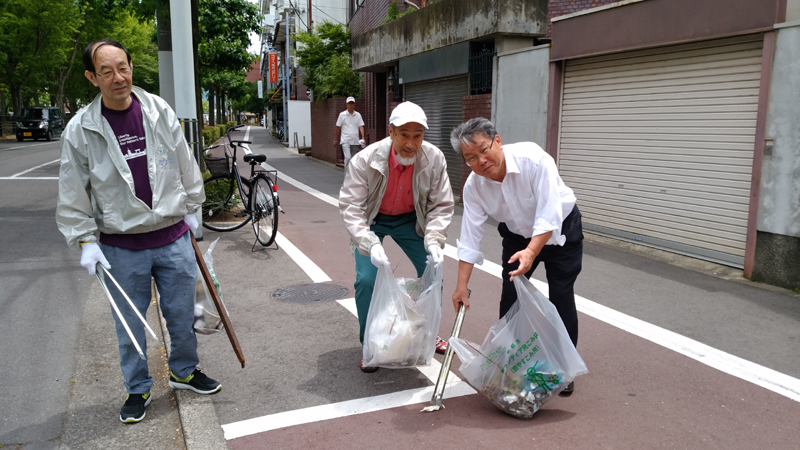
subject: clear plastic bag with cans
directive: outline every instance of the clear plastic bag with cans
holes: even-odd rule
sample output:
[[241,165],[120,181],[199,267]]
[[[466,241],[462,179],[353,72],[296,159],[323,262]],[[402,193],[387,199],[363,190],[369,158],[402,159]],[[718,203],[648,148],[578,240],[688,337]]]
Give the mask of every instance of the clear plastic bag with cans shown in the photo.
[[363,350],[363,357],[366,366],[375,366],[389,368],[401,368],[430,365],[435,349],[435,341],[441,319],[442,281],[443,263],[434,264],[429,255],[427,266],[421,278],[395,278],[390,267],[379,267],[366,323]]
[[515,277],[514,284],[518,294],[518,300],[504,317],[494,324],[481,345],[458,338],[451,338],[450,343],[461,361],[460,370],[468,382],[501,410],[515,417],[529,419],[548,401],[562,390],[578,376],[588,372],[586,365],[573,345],[554,305],[524,277]]
[[[223,330],[223,325],[210,293],[207,288],[206,284],[198,266],[198,272],[195,289],[194,321],[193,325],[195,332],[202,334],[213,334]],[[218,239],[211,243],[207,251],[203,254],[203,258],[211,276],[215,288],[221,300],[223,299],[219,281],[213,267],[213,259],[211,254],[218,240]]]

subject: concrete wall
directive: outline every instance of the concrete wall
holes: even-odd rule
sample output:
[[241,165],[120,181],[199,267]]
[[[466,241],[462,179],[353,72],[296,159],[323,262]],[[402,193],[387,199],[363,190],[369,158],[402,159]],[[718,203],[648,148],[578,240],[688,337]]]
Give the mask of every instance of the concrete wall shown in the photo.
[[[311,102],[305,101],[289,100],[287,110],[289,118],[289,132],[288,141],[290,147],[306,147],[312,145],[311,136]],[[295,144],[295,132],[297,141]]]
[[787,0],[786,22],[800,21],[800,0]]
[[413,13],[362,34],[351,37],[353,70],[363,70],[368,71],[409,56],[467,41],[500,34],[527,36],[540,36],[545,34],[547,23],[547,0],[441,0]]
[[800,288],[800,63],[800,23],[796,26],[776,29],[776,39],[765,134],[767,142],[772,141],[772,149],[766,147],[763,162],[758,214],[755,264],[752,279],[790,288]]
[[497,55],[497,67],[494,72],[492,120],[504,142],[509,143],[524,141],[532,141],[546,149],[547,113],[550,45],[546,45]]

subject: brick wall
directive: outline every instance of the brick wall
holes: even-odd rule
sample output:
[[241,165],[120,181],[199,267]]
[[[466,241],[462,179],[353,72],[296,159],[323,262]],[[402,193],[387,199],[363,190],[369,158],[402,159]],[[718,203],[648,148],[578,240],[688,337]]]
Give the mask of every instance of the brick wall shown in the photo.
[[[333,143],[335,133],[336,121],[339,114],[346,109],[346,97],[338,97],[320,101],[316,101],[311,103],[312,144],[311,155],[318,159],[336,164],[343,165],[343,155],[340,146],[334,148]],[[356,111],[361,113],[365,103],[363,98],[356,98]]]
[[[548,13],[549,19],[560,16],[577,12],[596,7],[605,5],[619,1],[620,0],[550,0],[548,6],[549,10]],[[548,19],[548,25],[547,36],[551,36],[552,24]]]
[[[486,94],[463,96],[463,111],[462,115],[463,123],[473,118],[482,117],[491,120],[491,113],[492,93]],[[455,193],[459,198],[462,198],[463,187],[471,171],[470,167],[461,159],[461,186],[459,192]]]

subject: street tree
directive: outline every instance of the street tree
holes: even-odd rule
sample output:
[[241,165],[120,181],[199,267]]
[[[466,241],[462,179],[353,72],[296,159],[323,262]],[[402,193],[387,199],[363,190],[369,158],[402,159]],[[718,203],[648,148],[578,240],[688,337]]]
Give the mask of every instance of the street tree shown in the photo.
[[50,67],[64,65],[69,57],[69,53],[72,48],[71,40],[81,22],[81,3],[73,0],[53,0],[42,2],[32,2],[28,0],[4,0],[0,5],[0,81],[7,86],[15,113],[19,112],[31,98],[38,104],[42,92],[51,95],[55,95],[53,82],[47,80],[46,73]]
[[[257,6],[246,0],[199,0],[199,37],[198,54],[202,86],[209,91],[209,98],[228,96],[232,98],[247,95],[245,72],[257,57],[247,52],[250,42],[249,32],[260,32]],[[209,124],[215,123],[215,103],[210,101]]]
[[321,100],[333,97],[344,96],[354,96],[358,97],[362,95],[363,85],[361,75],[352,70],[350,55],[350,31],[345,25],[323,22],[310,32],[301,32],[296,35],[295,40],[302,44],[297,48],[298,64],[304,68],[306,74],[303,83],[313,91],[315,100]]

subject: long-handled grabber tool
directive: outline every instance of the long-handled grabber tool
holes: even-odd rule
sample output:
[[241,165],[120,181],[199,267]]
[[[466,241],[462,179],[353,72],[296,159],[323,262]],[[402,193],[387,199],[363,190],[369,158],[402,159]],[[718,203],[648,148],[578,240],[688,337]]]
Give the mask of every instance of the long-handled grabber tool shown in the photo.
[[134,305],[132,301],[111,274],[102,265],[98,265],[97,264],[95,274],[99,281],[116,314],[133,343],[141,359],[146,361],[146,358],[137,340],[134,336],[129,326],[120,311],[99,271],[97,267],[99,267],[104,271],[105,275],[109,277],[123,296],[128,302],[130,306],[147,329],[160,345],[164,345]]
[[[449,344],[444,356],[442,365],[434,390],[430,405],[423,408],[421,412],[437,411],[441,408],[443,409],[446,407],[442,404],[442,400],[453,356],[453,348]],[[465,307],[462,302],[459,307],[451,335],[451,337],[459,337],[465,314]]]

